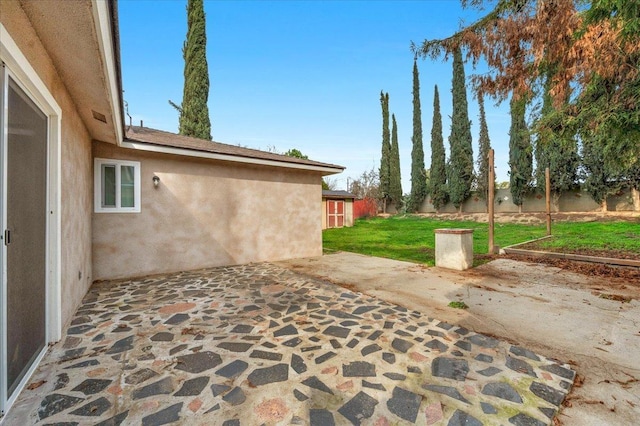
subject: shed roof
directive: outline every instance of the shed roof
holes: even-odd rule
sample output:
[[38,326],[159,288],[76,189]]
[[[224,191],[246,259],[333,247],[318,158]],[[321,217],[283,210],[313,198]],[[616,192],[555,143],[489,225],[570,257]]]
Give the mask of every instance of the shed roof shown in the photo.
[[308,160],[232,145],[186,136],[140,126],[129,126],[122,146],[126,147],[145,150],[171,153],[175,154],[242,162],[320,171],[326,174],[340,173],[344,170],[343,166]]
[[322,197],[324,198],[339,199],[355,199],[356,197],[355,195],[347,191],[341,190],[323,190],[322,193]]

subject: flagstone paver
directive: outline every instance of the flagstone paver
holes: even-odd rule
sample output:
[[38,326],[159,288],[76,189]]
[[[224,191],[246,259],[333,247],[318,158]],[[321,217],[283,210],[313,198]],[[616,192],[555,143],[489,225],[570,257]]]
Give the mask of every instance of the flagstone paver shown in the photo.
[[50,351],[31,381],[45,380],[43,385],[24,391],[15,406],[37,400],[26,418],[6,420],[18,424],[223,424],[228,425],[279,424],[381,424],[454,425],[491,424],[550,425],[576,375],[569,367],[522,348],[445,323],[416,312],[266,263],[186,272],[126,281],[98,282],[92,286],[67,331],[66,337]]

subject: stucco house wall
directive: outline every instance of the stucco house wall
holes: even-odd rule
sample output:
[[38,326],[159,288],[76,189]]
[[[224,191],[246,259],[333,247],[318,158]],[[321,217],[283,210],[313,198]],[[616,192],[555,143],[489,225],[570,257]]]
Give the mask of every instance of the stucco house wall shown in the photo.
[[[316,206],[321,194],[321,176],[341,172],[343,167],[190,138],[160,132],[138,132],[138,139],[127,138],[123,118],[116,2],[107,0],[57,1],[0,0],[0,59],[5,66],[0,77],[3,93],[23,92],[47,118],[48,132],[41,132],[36,143],[47,144],[47,168],[32,169],[46,187],[47,205],[37,212],[46,223],[45,233],[19,240],[43,252],[36,266],[19,253],[18,244],[2,251],[2,273],[20,271],[1,281],[0,312],[16,306],[23,317],[0,321],[0,335],[18,336],[0,350],[0,414],[8,412],[51,343],[60,339],[91,284],[98,279],[121,278],[215,266],[320,255],[322,251],[321,215]],[[140,162],[141,210],[137,213],[94,213],[94,195],[103,193],[94,189],[94,158],[125,159]],[[36,207],[4,203],[9,194],[17,194],[21,177],[2,167],[2,176],[8,176],[0,193],[1,235],[10,230],[10,218],[33,212]],[[45,321],[28,322],[31,311],[11,301],[25,301],[23,296],[7,289],[39,289],[32,294],[45,295],[32,308],[43,314]],[[4,160],[13,170],[35,166],[10,153]],[[44,276],[25,286],[28,268],[37,268]],[[8,360],[19,348],[32,343],[26,357]],[[0,102],[5,111],[20,111],[11,100]],[[14,143],[9,137],[0,138],[3,149]],[[1,122],[3,135],[12,121]],[[15,82],[19,90],[5,92]],[[157,187],[152,183],[154,175],[161,179]],[[10,369],[19,373],[8,380]],[[179,138],[178,146],[169,144]]]
[[[140,151],[98,142],[93,143],[93,157],[100,158],[141,161],[141,213],[93,213],[93,273],[95,279],[110,279],[225,265],[322,255],[321,215],[316,206],[321,194],[321,173],[180,156],[169,154]],[[159,186],[153,187],[153,175],[160,177]]]
[[0,5],[0,21],[29,63],[34,69],[62,110],[60,152],[60,169],[61,209],[60,213],[61,231],[60,239],[61,249],[59,254],[61,271],[61,325],[68,324],[76,308],[92,283],[91,239],[92,181],[91,137],[81,119],[75,105],[52,60],[19,2],[11,0],[1,0]]

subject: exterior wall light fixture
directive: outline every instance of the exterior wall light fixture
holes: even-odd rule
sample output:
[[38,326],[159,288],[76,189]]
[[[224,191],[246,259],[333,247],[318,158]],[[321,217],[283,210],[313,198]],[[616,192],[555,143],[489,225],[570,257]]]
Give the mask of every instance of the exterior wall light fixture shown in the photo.
[[153,178],[152,177],[154,187],[158,187],[160,182],[160,178],[158,176],[154,175]]

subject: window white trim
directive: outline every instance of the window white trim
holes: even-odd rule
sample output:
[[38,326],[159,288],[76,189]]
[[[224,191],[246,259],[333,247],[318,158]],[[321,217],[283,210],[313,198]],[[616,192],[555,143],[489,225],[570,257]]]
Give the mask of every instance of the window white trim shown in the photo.
[[[47,219],[47,244],[46,262],[47,266],[46,299],[46,342],[55,342],[60,340],[62,332],[61,309],[61,170],[61,132],[62,110],[48,88],[28,61],[4,26],[0,22],[0,61],[4,62],[10,75],[48,117],[48,158],[47,181],[47,204],[49,213]],[[11,397],[7,399],[5,374],[7,362],[5,351],[0,351],[0,407],[0,412],[6,412],[11,406],[46,352],[46,347]],[[0,297],[0,323],[7,323],[3,305],[7,295],[3,293]],[[5,347],[5,329],[4,324],[0,327],[0,347]],[[6,224],[6,217],[3,211],[1,221]],[[7,277],[3,276],[0,281],[4,282]],[[0,250],[3,257],[7,254]],[[1,287],[4,293],[4,283]]]
[[[94,213],[139,213],[141,210],[140,202],[141,198],[140,162],[135,161],[95,158],[94,161]],[[134,167],[134,207],[122,207],[121,204],[122,199],[121,194],[121,166],[130,166]],[[115,207],[107,207],[102,205],[103,195],[103,176],[102,174],[103,166],[115,166]]]

